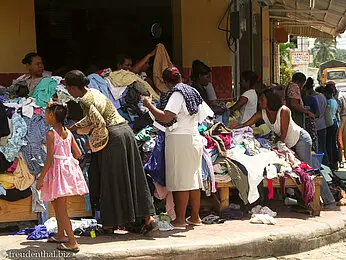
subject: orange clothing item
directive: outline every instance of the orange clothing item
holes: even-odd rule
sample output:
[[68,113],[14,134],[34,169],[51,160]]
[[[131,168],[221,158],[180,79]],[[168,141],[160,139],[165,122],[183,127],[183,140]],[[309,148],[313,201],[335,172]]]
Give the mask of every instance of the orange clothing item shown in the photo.
[[172,63],[166,49],[163,44],[158,44],[156,53],[154,61],[153,72],[153,80],[156,87],[156,88],[160,90],[160,92],[165,93],[168,91],[168,87],[165,84],[162,78],[162,74],[165,69],[173,65],[172,64]]

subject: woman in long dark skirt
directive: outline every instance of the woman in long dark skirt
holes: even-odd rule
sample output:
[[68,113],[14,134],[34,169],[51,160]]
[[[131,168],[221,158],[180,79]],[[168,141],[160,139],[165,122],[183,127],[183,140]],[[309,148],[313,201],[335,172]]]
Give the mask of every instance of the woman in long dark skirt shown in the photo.
[[145,225],[147,230],[152,230],[155,225],[154,219],[151,217],[155,212],[150,192],[133,132],[127,124],[125,119],[121,117],[110,101],[100,92],[94,89],[86,89],[89,81],[81,71],[75,70],[67,73],[65,77],[66,86],[69,93],[74,97],[78,99],[85,115],[83,119],[70,128],[70,130],[76,130],[80,133],[91,132],[89,142],[92,153],[92,158],[89,172],[90,194],[91,202],[94,209],[100,211],[100,219],[103,225],[104,229],[112,230],[118,226],[131,222],[135,222],[139,217],[146,217]]

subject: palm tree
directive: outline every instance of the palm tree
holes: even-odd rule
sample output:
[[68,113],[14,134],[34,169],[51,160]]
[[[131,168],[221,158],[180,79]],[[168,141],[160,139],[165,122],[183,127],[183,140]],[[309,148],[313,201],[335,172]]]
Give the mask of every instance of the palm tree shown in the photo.
[[337,55],[336,43],[335,39],[325,39],[321,38],[315,40],[314,46],[311,50],[314,58],[313,63],[315,67],[317,67],[323,62],[330,60],[335,59],[336,53]]
[[290,49],[294,49],[295,48],[295,44],[291,42],[287,42],[289,43],[282,43],[279,45],[280,51],[280,64],[286,66],[287,68],[290,58]]

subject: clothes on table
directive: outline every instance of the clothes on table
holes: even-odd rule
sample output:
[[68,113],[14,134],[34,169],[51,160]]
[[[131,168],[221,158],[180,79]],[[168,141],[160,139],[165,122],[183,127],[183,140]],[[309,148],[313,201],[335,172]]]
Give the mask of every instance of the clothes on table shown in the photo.
[[117,70],[119,71],[114,71],[110,73],[109,78],[111,82],[113,87],[122,87],[129,86],[136,82],[144,86],[145,89],[152,95],[154,99],[159,100],[159,96],[158,95],[154,90],[148,83],[132,72],[125,70]]
[[2,195],[6,196],[6,190],[0,183],[0,197]]
[[34,181],[35,177],[34,176],[30,174],[28,167],[21,155],[19,155],[18,164],[18,165],[13,173],[13,177],[14,183],[16,188],[22,191],[25,190],[31,186]]
[[17,201],[28,197],[31,196],[31,190],[29,187],[27,190],[21,191],[17,189],[6,189],[6,195],[0,195],[0,199],[2,199],[8,201]]
[[68,196],[79,195],[83,195],[88,193],[89,191],[83,176],[83,174],[79,166],[79,162],[73,156],[71,151],[72,133],[68,130],[68,135],[64,140],[54,129],[50,130],[54,133],[54,160],[53,164],[48,171],[44,179],[43,186],[41,189],[42,195],[41,199],[44,201],[52,201],[58,198]]
[[[204,131],[205,138],[209,139],[209,138],[215,143],[220,155],[222,156],[226,156],[228,148],[229,150],[231,146],[231,130],[224,126],[222,123],[218,122],[205,132]],[[210,141],[208,139],[208,146],[207,144],[208,149],[212,148],[213,147],[209,145]]]
[[12,162],[17,156],[22,146],[28,144],[25,140],[25,136],[27,132],[27,126],[23,118],[19,115],[15,113],[11,119],[13,127],[13,132],[12,137],[8,140],[8,144],[5,146],[0,146],[0,152],[3,153],[6,159],[7,160]]
[[3,173],[1,174],[0,175],[0,184],[6,189],[14,189],[16,188],[14,182],[14,177],[12,173]]
[[35,88],[33,93],[31,96],[36,99],[36,104],[41,107],[46,107],[47,103],[51,100],[52,96],[56,93],[56,89],[58,85],[58,84],[54,79],[50,78],[43,78],[40,82]]
[[3,104],[0,101],[0,138],[8,136],[10,133],[10,127],[9,127],[7,115],[6,110]]
[[35,109],[39,108],[39,107],[36,103],[35,99],[31,97],[27,97],[29,98],[22,98],[16,102],[11,102],[5,103],[3,104],[7,107],[13,108],[17,111],[19,112],[20,111],[22,115],[27,117],[31,118],[34,114]]
[[256,201],[259,197],[259,195],[257,187],[263,179],[263,172],[265,168],[268,164],[272,163],[278,160],[278,158],[275,152],[271,151],[265,153],[261,153],[254,156],[249,156],[244,154],[244,150],[240,149],[236,147],[230,150],[231,151],[230,158],[239,162],[245,166],[248,172],[248,181],[249,185],[248,200],[250,204]]
[[88,75],[88,80],[89,78],[90,82],[88,86],[90,88],[96,89],[106,96],[113,104],[115,106],[119,104],[113,96],[110,90],[110,86],[108,84],[106,80],[99,75],[94,73],[95,74],[92,74]]
[[46,159],[46,153],[42,147],[42,146],[46,141],[46,134],[50,127],[45,123],[44,116],[36,114],[32,118],[24,117],[22,118],[25,120],[28,130],[25,139],[27,144],[21,148],[21,152],[25,161],[28,165],[29,170],[31,174],[35,175],[39,174],[42,170],[44,163]]
[[[227,168],[227,174],[229,175],[232,182],[237,189],[238,189],[240,198],[242,199],[245,205],[248,204],[248,200],[249,186],[248,177],[243,174],[236,164],[232,162],[232,160],[226,157],[226,158],[219,157],[216,161],[215,164],[219,164],[224,167]],[[219,182],[218,179],[218,173],[215,177],[217,182]]]
[[303,192],[302,196],[305,203],[307,205],[313,201],[314,197],[314,185],[313,180],[304,170],[297,168],[295,168],[294,171],[299,176],[300,180],[303,185]]
[[3,153],[0,152],[0,174],[4,172],[9,168],[11,167],[12,163],[12,162],[7,161]]
[[12,123],[11,119],[6,116],[9,128],[10,133],[6,136],[0,137],[0,146],[6,146],[8,144],[8,140],[11,138],[13,129]]

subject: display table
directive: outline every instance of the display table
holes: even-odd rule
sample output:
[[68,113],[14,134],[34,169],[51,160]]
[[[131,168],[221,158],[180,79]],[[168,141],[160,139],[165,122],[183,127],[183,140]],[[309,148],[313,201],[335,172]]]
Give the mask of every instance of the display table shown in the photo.
[[[227,182],[229,183],[217,183],[218,193],[218,199],[219,209],[221,212],[224,208],[225,209],[229,207],[230,188],[231,189],[235,188],[232,182]],[[314,182],[315,186],[314,199],[312,203],[310,203],[310,207],[314,216],[319,216],[322,206],[321,208],[320,193],[320,187],[322,183],[322,178],[322,176],[315,177]],[[298,188],[302,194],[303,189],[303,185],[297,184],[293,179],[285,177],[285,187],[287,188],[291,187],[292,188]],[[273,187],[276,188],[280,188],[280,183],[279,178],[275,178],[274,180],[273,178]],[[267,187],[267,179],[264,179],[263,184],[264,187]]]
[[[17,201],[13,202],[9,202],[4,200],[0,200],[0,223],[8,222],[27,221],[38,220],[37,213],[32,213],[32,200],[31,195],[30,197]],[[72,196],[67,199],[67,205],[69,217],[86,217],[91,216],[91,212],[85,211],[85,203],[84,196]],[[49,203],[49,217],[55,216],[53,207],[51,203]]]

